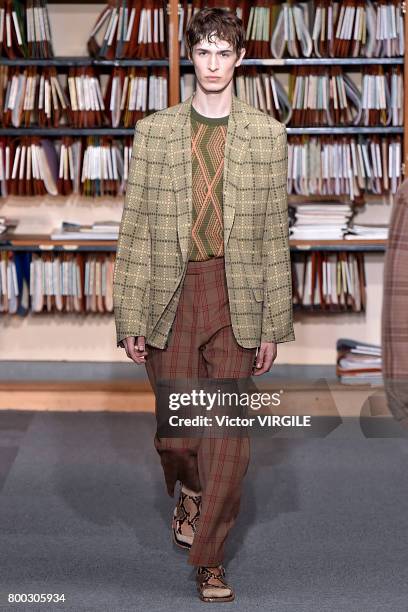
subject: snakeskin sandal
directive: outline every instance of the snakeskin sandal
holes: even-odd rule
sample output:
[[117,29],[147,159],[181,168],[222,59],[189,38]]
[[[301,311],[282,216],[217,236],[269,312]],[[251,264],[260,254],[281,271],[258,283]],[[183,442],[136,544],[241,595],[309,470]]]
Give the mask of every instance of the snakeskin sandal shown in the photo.
[[[218,575],[214,570],[214,568],[202,566],[198,567],[196,576],[198,592],[201,600],[205,602],[226,602],[233,601],[235,597],[234,593],[232,589],[225,580],[225,570],[223,566],[219,564],[218,568],[220,571]],[[215,579],[216,583],[210,581]]]
[[[178,503],[174,510],[172,524],[172,533],[174,543],[180,547],[186,549],[190,549],[192,545],[197,527],[200,514],[201,504],[201,492],[197,493],[182,485]],[[192,513],[187,510],[185,504],[188,499],[194,506],[194,510]]]

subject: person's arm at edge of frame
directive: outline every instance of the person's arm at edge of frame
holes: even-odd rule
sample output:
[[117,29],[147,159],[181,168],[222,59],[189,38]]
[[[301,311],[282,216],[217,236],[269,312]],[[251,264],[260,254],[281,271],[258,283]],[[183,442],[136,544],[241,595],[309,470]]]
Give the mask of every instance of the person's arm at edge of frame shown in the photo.
[[146,137],[139,119],[135,127],[124,205],[118,238],[113,281],[113,299],[117,341],[117,347],[125,348],[128,357],[138,364],[145,362],[145,341],[148,311],[148,299],[150,284],[150,262],[151,258],[150,247],[150,236],[145,192],[147,177],[147,164]]
[[[259,375],[268,371],[277,357],[277,344],[295,340],[293,325],[293,305],[291,264],[289,238],[288,198],[287,193],[288,154],[287,135],[285,126],[281,123],[281,129],[274,139],[273,154],[273,160],[271,164],[271,186],[268,199],[263,239],[262,256],[262,262],[264,274],[264,303],[262,325],[261,344],[257,357],[254,375]],[[276,302],[279,306],[276,311]]]

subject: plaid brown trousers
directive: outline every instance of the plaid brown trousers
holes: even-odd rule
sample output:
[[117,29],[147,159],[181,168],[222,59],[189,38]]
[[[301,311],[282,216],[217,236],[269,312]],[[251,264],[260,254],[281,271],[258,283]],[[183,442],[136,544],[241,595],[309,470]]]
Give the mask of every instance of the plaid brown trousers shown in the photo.
[[[160,379],[184,378],[243,378],[251,376],[257,349],[245,348],[237,343],[232,330],[225,273],[225,262],[222,256],[204,261],[189,261],[167,348],[160,349],[147,344],[146,370],[155,393]],[[242,481],[247,471],[250,454],[249,437],[245,434],[235,437],[159,438],[156,432],[155,446],[160,456],[168,491],[173,496],[177,479],[194,491],[202,491],[202,504],[198,528],[188,560],[191,565],[217,565],[223,561],[225,541],[239,511]]]

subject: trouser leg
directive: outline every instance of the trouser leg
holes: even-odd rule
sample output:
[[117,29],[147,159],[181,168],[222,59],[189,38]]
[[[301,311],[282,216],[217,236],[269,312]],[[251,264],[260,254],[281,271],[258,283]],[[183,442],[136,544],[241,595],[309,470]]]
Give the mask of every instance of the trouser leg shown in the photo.
[[[228,533],[234,524],[239,512],[243,480],[248,468],[250,457],[250,440],[247,434],[241,431],[238,437],[202,437],[198,452],[198,469],[203,493],[199,525],[189,555],[188,562],[193,565],[215,566],[223,562],[224,549]],[[208,377],[213,379],[222,378],[245,378],[251,376],[256,350],[246,349],[238,345],[233,334],[231,325],[227,325],[218,331],[203,348],[203,355],[206,361]]]
[[[172,332],[166,349],[161,349],[147,345],[146,370],[151,384],[156,396],[156,417],[160,418],[157,411],[161,410],[160,419],[165,417],[166,406],[161,406],[158,410],[158,386],[161,381],[182,380],[186,385],[185,391],[188,391],[188,380],[195,379],[207,375],[199,348],[199,341],[198,330],[201,322],[197,315],[200,305],[199,275],[188,273],[185,278],[172,328]],[[174,490],[177,480],[193,491],[201,491],[198,469],[197,453],[200,439],[192,437],[160,437],[156,431],[154,442],[155,447],[160,457],[166,483],[168,494],[174,497]]]

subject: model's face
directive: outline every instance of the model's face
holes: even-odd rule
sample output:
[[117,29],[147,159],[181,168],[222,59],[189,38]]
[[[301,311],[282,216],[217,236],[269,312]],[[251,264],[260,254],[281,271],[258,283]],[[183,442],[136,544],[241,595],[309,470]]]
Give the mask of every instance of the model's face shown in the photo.
[[240,65],[245,54],[245,49],[242,49],[239,58],[229,42],[215,38],[213,43],[205,39],[194,46],[191,59],[194,65],[195,72],[198,83],[203,90],[207,92],[217,92],[221,91],[229,84],[233,77],[235,68]]

